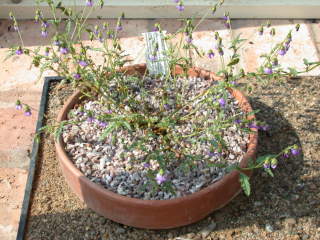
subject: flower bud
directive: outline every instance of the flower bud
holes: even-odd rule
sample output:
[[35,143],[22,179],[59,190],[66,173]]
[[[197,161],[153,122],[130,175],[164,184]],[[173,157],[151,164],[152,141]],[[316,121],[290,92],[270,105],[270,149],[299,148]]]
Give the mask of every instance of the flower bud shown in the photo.
[[278,162],[276,158],[272,158],[271,161],[271,168],[274,169],[277,167]]
[[273,36],[276,34],[275,29],[276,28],[272,28],[270,32],[270,35]]
[[271,159],[267,158],[264,163],[263,166],[265,168],[270,168],[270,160]]

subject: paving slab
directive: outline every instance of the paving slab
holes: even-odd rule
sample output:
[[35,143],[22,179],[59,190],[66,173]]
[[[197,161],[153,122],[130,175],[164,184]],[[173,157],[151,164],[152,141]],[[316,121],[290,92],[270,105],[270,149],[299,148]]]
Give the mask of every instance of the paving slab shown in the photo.
[[16,239],[16,237],[20,215],[23,196],[26,182],[27,178],[27,171],[17,168],[0,168],[0,240],[12,240]]

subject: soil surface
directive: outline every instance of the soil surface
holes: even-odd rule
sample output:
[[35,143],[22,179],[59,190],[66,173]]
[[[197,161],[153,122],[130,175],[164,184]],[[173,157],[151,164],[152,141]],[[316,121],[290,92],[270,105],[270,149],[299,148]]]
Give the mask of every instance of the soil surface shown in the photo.
[[[37,166],[36,177],[30,209],[26,239],[40,240],[45,239],[80,239],[115,240],[122,239],[151,240],[230,239],[295,239],[299,240],[320,239],[320,142],[320,99],[318,91],[320,87],[320,78],[300,78],[281,81],[272,81],[266,86],[260,83],[254,86],[252,93],[247,93],[254,109],[261,109],[257,116],[258,120],[267,122],[271,129],[266,132],[260,132],[258,152],[260,155],[268,153],[276,153],[289,145],[296,144],[302,148],[302,155],[285,160],[281,160],[273,178],[262,171],[256,171],[252,178],[252,195],[248,198],[242,193],[225,207],[213,213],[198,223],[171,230],[146,230],[129,227],[119,224],[100,216],[89,209],[71,192],[64,180],[55,157],[54,143],[52,138],[47,136],[42,137]],[[47,114],[47,124],[54,120],[65,99],[72,93],[72,89],[62,85],[51,87]]]

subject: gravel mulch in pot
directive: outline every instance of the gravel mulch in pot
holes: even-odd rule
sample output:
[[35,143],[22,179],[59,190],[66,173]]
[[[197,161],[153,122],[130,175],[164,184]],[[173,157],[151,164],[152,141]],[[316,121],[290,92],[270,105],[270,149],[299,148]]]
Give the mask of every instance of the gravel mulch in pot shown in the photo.
[[[142,240],[161,239],[166,240],[211,239],[320,239],[320,197],[319,193],[320,183],[319,177],[320,169],[320,100],[318,92],[320,85],[320,78],[302,78],[282,82],[272,81],[267,87],[260,85],[255,86],[254,92],[250,95],[253,108],[262,110],[257,115],[258,120],[266,121],[272,128],[259,134],[258,154],[275,153],[289,145],[296,143],[302,148],[302,155],[289,159],[286,164],[281,160],[275,173],[275,177],[271,178],[261,171],[255,173],[252,179],[252,195],[248,198],[241,194],[225,207],[217,211],[198,223],[176,229],[159,231],[138,229],[121,225],[98,215],[88,208],[70,191],[61,174],[55,155],[53,139],[46,136],[42,138],[27,230],[26,239],[99,239],[103,240],[132,239]],[[72,90],[67,86],[52,86],[50,92],[49,105],[46,115],[47,123],[53,121],[66,98],[71,94]]]

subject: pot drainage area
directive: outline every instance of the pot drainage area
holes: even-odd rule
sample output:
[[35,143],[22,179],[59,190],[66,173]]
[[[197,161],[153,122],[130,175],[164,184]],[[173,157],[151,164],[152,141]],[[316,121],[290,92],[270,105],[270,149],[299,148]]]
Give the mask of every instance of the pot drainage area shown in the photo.
[[[255,172],[252,178],[252,195],[248,198],[242,193],[225,207],[213,213],[198,223],[176,229],[166,230],[147,230],[124,226],[100,216],[85,206],[68,187],[62,175],[55,155],[54,140],[46,135],[41,137],[41,142],[39,151],[27,225],[25,239],[61,239],[76,240],[80,239],[113,240],[124,239],[145,240],[232,239],[320,239],[320,196],[319,192],[320,156],[320,102],[317,90],[320,86],[320,78],[308,77],[309,78],[289,79],[284,83],[277,81],[270,82],[267,88],[261,84],[253,87],[253,93],[243,92],[249,96],[253,109],[261,109],[256,115],[258,120],[265,121],[272,127],[269,131],[259,134],[258,154],[275,153],[292,144],[298,144],[302,149],[302,155],[280,162],[273,179],[261,171]],[[68,85],[52,82],[49,87],[48,104],[45,114],[44,125],[54,122],[58,112],[67,98],[74,92]]]

